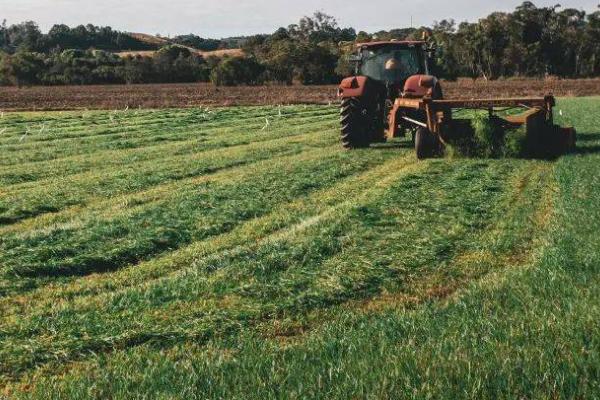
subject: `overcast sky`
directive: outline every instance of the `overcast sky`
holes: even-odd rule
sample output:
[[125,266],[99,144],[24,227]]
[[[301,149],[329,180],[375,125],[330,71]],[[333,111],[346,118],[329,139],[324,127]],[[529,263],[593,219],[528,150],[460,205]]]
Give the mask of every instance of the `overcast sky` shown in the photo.
[[[9,24],[29,20],[37,21],[44,31],[56,23],[64,23],[71,26],[81,24],[109,25],[120,30],[153,34],[172,35],[190,33],[217,38],[238,35],[273,32],[276,28],[294,23],[301,17],[320,10],[336,17],[341,26],[350,26],[359,30],[372,31],[411,26],[411,16],[414,26],[431,25],[433,21],[451,17],[458,21],[468,20],[473,21],[494,11],[511,11],[523,1],[501,0],[297,0],[292,1],[270,0],[46,0],[0,0],[0,20],[7,19]],[[600,0],[536,0],[535,4],[539,6],[553,5],[559,3],[566,7],[595,11]]]

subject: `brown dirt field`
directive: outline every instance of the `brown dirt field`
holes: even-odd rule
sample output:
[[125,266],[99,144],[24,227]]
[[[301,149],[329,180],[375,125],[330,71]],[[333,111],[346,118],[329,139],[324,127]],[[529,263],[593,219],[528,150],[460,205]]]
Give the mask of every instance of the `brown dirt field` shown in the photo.
[[220,87],[202,83],[200,84],[167,84],[133,85],[77,86],[16,88],[12,87],[0,87],[0,110],[6,111],[25,110],[113,109],[136,108],[166,108],[181,107],[280,104],[309,103],[326,104],[331,101],[336,101],[336,92],[334,86],[300,86]]
[[[336,103],[336,86],[299,86],[221,87],[201,83],[195,84],[110,85],[92,86],[34,87],[28,88],[0,87],[0,110],[5,111],[28,110],[113,109],[135,108],[168,108],[179,107],[284,104],[306,103],[315,104]],[[477,98],[525,96],[539,96],[549,93],[564,97],[600,95],[600,79],[564,80],[549,79],[545,80],[525,79],[515,79],[487,82],[480,80],[462,79],[456,82],[443,82],[446,98],[460,98],[464,99]]]
[[551,93],[558,97],[576,97],[600,95],[600,78],[590,79],[562,79],[552,78],[542,79],[520,78],[514,78],[491,81],[486,81],[482,79],[477,80],[462,78],[455,82],[443,82],[446,97],[465,98],[513,97],[530,96],[541,96]]

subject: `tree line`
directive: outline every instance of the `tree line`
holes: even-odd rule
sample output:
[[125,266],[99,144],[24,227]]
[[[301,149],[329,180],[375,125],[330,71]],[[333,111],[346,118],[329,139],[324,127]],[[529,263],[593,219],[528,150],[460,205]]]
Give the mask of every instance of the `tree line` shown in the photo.
[[42,33],[35,22],[30,21],[8,26],[5,20],[0,27],[0,50],[6,53],[14,53],[18,51],[27,52],[48,53],[68,49],[99,49],[108,51],[131,50],[153,50],[157,47],[139,40],[126,33],[114,30],[110,27],[100,27],[89,24],[71,28],[67,25],[59,24],[53,26],[47,34]]
[[[590,13],[572,8],[538,7],[528,0],[511,12],[496,12],[475,22],[438,21],[431,27],[407,28],[369,33],[340,27],[335,18],[320,12],[270,34],[228,39],[205,39],[192,34],[178,36],[170,40],[172,43],[160,48],[108,27],[82,26],[72,28],[57,24],[46,34],[42,34],[36,24],[31,22],[8,26],[4,23],[0,27],[0,84],[29,85],[124,83],[211,82],[219,85],[260,84],[265,82],[313,84],[335,83],[352,71],[346,57],[355,49],[354,43],[378,40],[420,40],[423,31],[428,31],[430,39],[436,46],[437,75],[447,79],[466,77],[493,79],[516,76],[529,77],[555,76],[569,78],[600,76],[600,11]],[[241,46],[245,57],[205,58],[177,44],[206,51]],[[158,50],[151,56],[118,56],[113,53],[122,50]]]
[[593,77],[600,75],[600,10],[589,14],[584,11],[571,8],[563,9],[559,6],[538,8],[532,2],[526,1],[511,13],[496,12],[474,23],[462,23],[457,25],[453,20],[437,22],[431,29],[434,42],[438,45],[437,61],[441,75],[450,78],[462,76],[495,79],[502,77],[521,76],[532,76],[537,77],[549,75],[568,78]]

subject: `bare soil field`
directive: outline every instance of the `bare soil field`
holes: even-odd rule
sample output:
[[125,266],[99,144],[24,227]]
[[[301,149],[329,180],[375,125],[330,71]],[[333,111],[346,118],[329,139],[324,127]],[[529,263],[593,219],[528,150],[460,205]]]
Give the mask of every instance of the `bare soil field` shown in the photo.
[[181,108],[201,106],[220,106],[306,103],[311,104],[326,104],[337,99],[334,86],[273,86],[251,87],[218,87],[202,84],[158,84],[136,85],[79,86],[18,88],[10,87],[0,88],[0,110],[8,111],[19,110],[37,110],[41,111],[52,110],[90,109],[161,108]]
[[[34,111],[88,109],[163,108],[181,108],[201,106],[263,105],[314,104],[327,104],[336,102],[336,86],[295,86],[227,87],[216,87],[210,84],[201,83],[197,84],[167,84],[37,87],[26,88],[0,87],[0,111]],[[459,98],[524,96],[537,96],[552,93],[560,97],[570,97],[600,95],[600,79],[563,80],[553,79],[540,80],[532,79],[512,79],[492,81],[461,79],[455,82],[444,82],[446,97]]]

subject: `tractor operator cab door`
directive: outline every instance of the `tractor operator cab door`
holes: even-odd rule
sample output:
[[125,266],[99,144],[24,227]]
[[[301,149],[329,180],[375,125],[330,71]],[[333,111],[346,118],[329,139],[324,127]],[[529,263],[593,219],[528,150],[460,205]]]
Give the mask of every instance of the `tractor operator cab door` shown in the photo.
[[362,61],[360,67],[360,73],[373,79],[387,84],[402,85],[410,76],[422,74],[428,74],[427,62],[424,53],[420,47],[411,47],[386,46],[378,48],[364,48],[362,51]]

